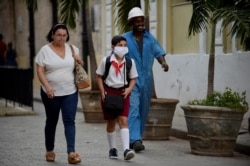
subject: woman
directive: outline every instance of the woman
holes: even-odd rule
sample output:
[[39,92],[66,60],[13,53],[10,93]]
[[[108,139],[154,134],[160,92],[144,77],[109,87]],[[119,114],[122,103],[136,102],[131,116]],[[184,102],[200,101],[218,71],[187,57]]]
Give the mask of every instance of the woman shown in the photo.
[[62,118],[64,126],[67,145],[68,161],[69,164],[75,164],[81,162],[80,156],[75,151],[75,119],[77,107],[78,99],[78,92],[74,82],[74,60],[78,61],[79,63],[83,64],[83,62],[80,58],[79,53],[79,49],[73,46],[76,54],[73,58],[69,44],[66,43],[69,41],[69,35],[68,30],[65,24],[58,23],[53,26],[49,32],[47,36],[47,40],[49,43],[42,47],[38,53],[35,60],[37,69],[37,74],[39,79],[41,83],[41,96],[45,109],[46,116],[45,133],[45,146],[47,151],[45,156],[47,161],[54,161],[55,159],[54,145],[55,139],[56,128],[58,121],[60,109],[62,113]]

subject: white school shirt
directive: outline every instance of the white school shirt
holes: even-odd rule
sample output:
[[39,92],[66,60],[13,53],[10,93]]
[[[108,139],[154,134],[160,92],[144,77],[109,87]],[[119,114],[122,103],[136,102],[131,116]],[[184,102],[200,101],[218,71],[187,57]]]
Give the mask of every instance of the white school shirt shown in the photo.
[[[110,67],[109,72],[106,79],[105,78],[104,82],[107,86],[115,88],[119,88],[124,86],[124,78],[125,76],[125,85],[129,84],[128,83],[126,77],[126,71],[124,76],[124,69],[126,69],[125,65],[125,63],[121,69],[120,67],[120,71],[116,77],[116,75],[114,66],[111,63]],[[105,71],[106,59],[108,57],[104,57],[101,62],[96,71],[97,74],[103,76]],[[132,64],[131,69],[129,75],[130,79],[139,77],[138,76],[138,75],[134,60],[132,58]],[[110,61],[114,61],[118,63],[118,62],[115,57],[113,53],[110,58]],[[124,63],[125,62],[125,58],[122,59],[124,60],[120,63]]]
[[[72,94],[77,90],[75,85],[74,78],[74,58],[72,57],[72,53],[69,44],[65,43],[65,55],[64,59],[60,57],[50,48],[49,44],[46,45],[42,47],[38,53],[37,53],[35,61],[39,66],[45,67],[45,76],[49,84],[55,91],[55,96],[62,96]],[[74,49],[76,54],[79,54],[79,50],[77,47],[73,46]],[[42,84],[42,89],[46,92],[45,88]]]

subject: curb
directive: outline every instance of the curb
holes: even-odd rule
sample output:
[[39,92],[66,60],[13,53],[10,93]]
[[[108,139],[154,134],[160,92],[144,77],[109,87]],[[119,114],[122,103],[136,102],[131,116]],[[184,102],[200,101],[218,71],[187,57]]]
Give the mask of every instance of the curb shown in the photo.
[[235,147],[235,151],[239,152],[240,153],[246,154],[246,155],[250,156],[250,134],[247,130],[244,132],[239,134],[237,140]]
[[250,146],[248,146],[241,144],[236,144],[235,147],[234,151],[235,150],[237,152],[250,156]]
[[171,135],[172,136],[180,139],[189,140],[187,132],[179,129],[173,128],[171,128],[170,136]]
[[3,109],[3,106],[0,110],[0,117],[7,116],[20,116],[31,115],[35,115],[36,113],[34,111],[25,109],[20,107],[4,107]]
[[[249,142],[247,142],[250,138],[250,134],[247,132],[243,134],[240,134],[238,135],[234,150],[234,151],[250,156],[250,146]],[[187,132],[179,129],[173,128],[172,127],[170,134],[172,136],[180,139],[189,140]],[[247,144],[244,144],[245,143]]]

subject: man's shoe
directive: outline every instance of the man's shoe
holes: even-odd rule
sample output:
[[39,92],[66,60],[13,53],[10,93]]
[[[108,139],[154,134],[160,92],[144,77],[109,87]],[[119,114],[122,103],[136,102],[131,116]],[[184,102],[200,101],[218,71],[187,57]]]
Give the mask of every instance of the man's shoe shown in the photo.
[[126,149],[124,152],[124,160],[129,160],[133,158],[134,158],[135,154],[133,151],[134,150]]
[[111,150],[110,148],[109,154],[109,158],[113,159],[117,159],[118,158],[118,154],[117,149],[113,148]]
[[137,141],[136,141],[132,144],[132,148],[135,152],[139,152],[143,150],[145,150],[145,146],[141,143],[143,142],[139,140]]

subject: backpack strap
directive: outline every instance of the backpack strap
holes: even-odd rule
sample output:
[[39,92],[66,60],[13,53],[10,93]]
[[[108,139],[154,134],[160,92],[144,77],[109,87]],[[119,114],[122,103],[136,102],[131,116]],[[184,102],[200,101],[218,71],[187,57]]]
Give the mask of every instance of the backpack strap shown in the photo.
[[132,61],[130,57],[125,56],[126,64],[126,76],[128,84],[130,81],[129,75],[132,65]]
[[107,78],[111,64],[110,59],[111,55],[107,57],[106,56],[105,70],[103,77],[103,81],[104,80]]

